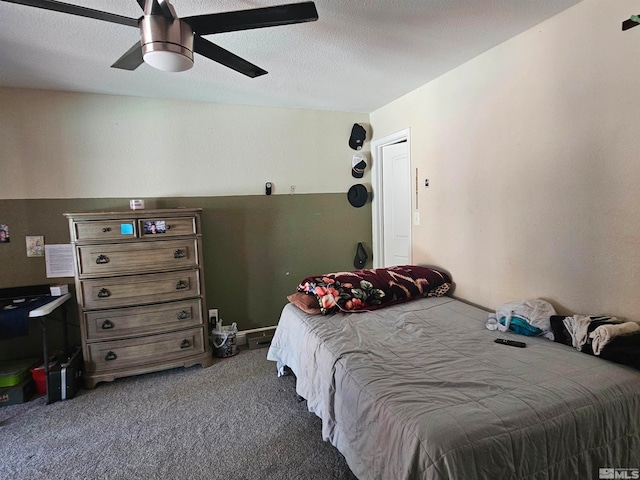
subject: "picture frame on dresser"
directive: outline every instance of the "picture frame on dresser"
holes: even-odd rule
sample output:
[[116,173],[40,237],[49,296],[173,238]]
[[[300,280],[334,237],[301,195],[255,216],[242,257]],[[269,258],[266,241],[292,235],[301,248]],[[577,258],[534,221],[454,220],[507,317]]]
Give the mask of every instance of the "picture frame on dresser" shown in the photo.
[[150,220],[144,222],[144,232],[146,235],[153,234],[162,234],[166,233],[166,226],[164,220]]
[[82,346],[85,365],[85,387],[94,388],[99,382],[172,368],[197,365],[210,366],[213,360],[208,338],[201,226],[201,209],[168,209],[65,213],[69,223],[71,242],[74,249],[74,267],[77,303],[81,327]]

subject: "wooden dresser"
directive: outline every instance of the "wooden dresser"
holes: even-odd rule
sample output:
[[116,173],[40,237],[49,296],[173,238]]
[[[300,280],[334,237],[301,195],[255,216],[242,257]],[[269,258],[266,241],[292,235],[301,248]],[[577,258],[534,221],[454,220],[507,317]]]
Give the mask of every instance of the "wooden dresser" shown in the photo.
[[116,378],[183,366],[200,364],[204,367],[211,365],[213,360],[208,341],[201,238],[200,209],[163,209],[159,210],[134,210],[119,212],[96,212],[64,213],[69,222],[71,241],[74,246],[75,280],[85,366],[85,387],[92,388],[100,381],[112,381]]

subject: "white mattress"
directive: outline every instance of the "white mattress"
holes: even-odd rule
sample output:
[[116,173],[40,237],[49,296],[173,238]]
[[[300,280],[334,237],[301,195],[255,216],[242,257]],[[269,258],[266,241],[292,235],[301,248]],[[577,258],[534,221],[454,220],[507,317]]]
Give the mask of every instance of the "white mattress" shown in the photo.
[[[484,479],[598,479],[599,468],[640,467],[640,372],[541,338],[521,337],[511,333],[490,332],[484,328],[487,312],[446,296],[422,299],[370,312],[326,316],[305,314],[292,304],[285,305],[267,357],[276,362],[281,373],[285,364],[297,375],[296,392],[307,400],[308,408],[322,419],[322,435],[344,455],[353,473],[360,479],[432,479],[443,480]],[[527,341],[524,350],[493,343],[498,336]]]

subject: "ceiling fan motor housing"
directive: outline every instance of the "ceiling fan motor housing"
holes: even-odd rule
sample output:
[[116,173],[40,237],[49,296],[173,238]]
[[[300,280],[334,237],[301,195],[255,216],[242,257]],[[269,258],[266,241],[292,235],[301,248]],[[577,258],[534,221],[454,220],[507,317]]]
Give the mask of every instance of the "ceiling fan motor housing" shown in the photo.
[[145,63],[161,70],[178,72],[190,69],[193,65],[193,52],[194,34],[192,29],[187,23],[180,19],[171,19],[161,15],[145,15],[140,21],[142,53]]

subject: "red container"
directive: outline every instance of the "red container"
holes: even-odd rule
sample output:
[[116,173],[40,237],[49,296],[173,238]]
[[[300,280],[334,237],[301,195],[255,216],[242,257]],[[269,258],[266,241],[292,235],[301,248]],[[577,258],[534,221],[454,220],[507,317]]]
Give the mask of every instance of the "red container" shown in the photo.
[[[36,387],[36,394],[46,394],[46,378],[44,368],[44,364],[41,364],[40,366],[30,369],[32,377],[35,383]],[[56,362],[49,362],[49,370],[50,372]]]
[[40,367],[36,367],[31,369],[31,374],[36,386],[36,392],[39,394],[46,394],[46,384],[44,371],[44,367],[42,364]]

